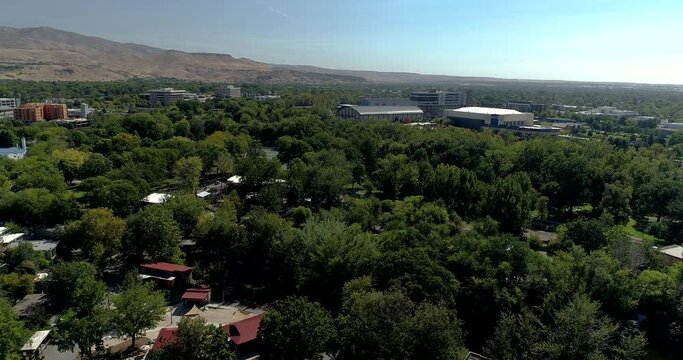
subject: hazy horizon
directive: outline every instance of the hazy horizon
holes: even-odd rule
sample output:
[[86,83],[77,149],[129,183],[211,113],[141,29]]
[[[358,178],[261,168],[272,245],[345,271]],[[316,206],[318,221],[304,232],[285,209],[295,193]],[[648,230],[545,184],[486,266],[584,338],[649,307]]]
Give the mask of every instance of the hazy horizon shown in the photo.
[[[187,3],[165,3],[154,0],[139,3],[128,0],[115,2],[49,1],[29,0],[4,4],[0,24],[20,28],[45,26],[121,42],[129,42],[182,51],[222,53],[275,64],[309,65],[336,69],[407,72],[439,75],[492,77],[514,79],[683,84],[683,73],[678,69],[683,60],[683,49],[674,45],[683,34],[683,26],[676,17],[683,9],[683,3],[666,0],[651,5],[637,1],[587,0],[549,4],[541,1],[521,0],[511,4],[502,0],[487,0],[476,3],[432,1],[350,1],[343,3],[326,3],[303,0],[285,2],[271,1],[241,2],[209,0]],[[16,14],[31,13],[30,17]]]

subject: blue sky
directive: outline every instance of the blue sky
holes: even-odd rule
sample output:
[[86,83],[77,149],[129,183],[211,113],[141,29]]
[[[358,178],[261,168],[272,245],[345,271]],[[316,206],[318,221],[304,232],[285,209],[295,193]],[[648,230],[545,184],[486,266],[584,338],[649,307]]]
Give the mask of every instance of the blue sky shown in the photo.
[[219,52],[271,63],[312,65],[343,69],[416,72],[430,74],[503,77],[508,78],[638,82],[683,84],[683,0],[575,0],[569,1],[539,0],[339,0],[335,1],[317,0],[223,0],[162,1],[154,0],[42,0],[7,1],[2,6],[0,25],[16,27],[48,26],[114,40],[196,52]]

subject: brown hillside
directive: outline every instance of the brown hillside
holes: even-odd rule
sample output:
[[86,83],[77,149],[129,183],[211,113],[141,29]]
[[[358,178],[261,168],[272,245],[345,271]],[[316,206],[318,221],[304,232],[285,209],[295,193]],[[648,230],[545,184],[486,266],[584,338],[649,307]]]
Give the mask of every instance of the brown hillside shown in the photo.
[[99,38],[48,28],[35,28],[19,29],[0,26],[0,79],[11,79],[65,81],[71,80],[86,81],[96,81],[119,80],[136,77],[159,77],[206,81],[243,83],[248,82],[277,83],[335,83],[364,81],[359,77],[331,75],[287,69],[275,68],[270,65],[243,58],[237,59],[229,55],[221,54],[195,53],[161,49],[137,44],[121,43]]

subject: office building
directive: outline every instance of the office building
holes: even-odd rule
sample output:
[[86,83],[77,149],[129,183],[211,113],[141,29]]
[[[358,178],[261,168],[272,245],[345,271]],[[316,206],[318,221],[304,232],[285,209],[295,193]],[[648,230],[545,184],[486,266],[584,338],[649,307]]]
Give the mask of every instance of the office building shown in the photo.
[[16,108],[19,104],[19,100],[14,98],[0,98],[0,107],[7,107]]
[[615,119],[620,119],[623,117],[634,117],[639,115],[637,112],[628,110],[621,110],[611,106],[603,106],[584,111],[578,113],[582,115],[593,116],[607,116],[611,117]]
[[442,91],[430,90],[432,91],[415,91],[410,94],[410,101],[416,106],[423,110],[425,119],[430,119],[444,116],[444,110],[449,109],[456,109],[467,105],[468,96],[466,92]]
[[14,110],[19,104],[19,100],[14,98],[0,98],[0,119],[7,119],[12,120],[14,117]]
[[67,110],[68,114],[68,118],[87,118],[88,116],[92,111],[86,103],[81,103],[79,108],[71,108]]
[[363,106],[417,106],[417,103],[414,101],[412,101],[408,98],[396,98],[374,97],[366,97],[362,98],[358,101],[358,105]]
[[425,113],[419,108],[414,106],[368,106],[346,105],[340,105],[337,111],[337,115],[342,118],[348,119],[369,120],[384,120],[407,123],[418,122],[422,122]]
[[470,107],[466,107],[458,109],[446,111],[446,116],[455,126],[474,129],[480,129],[484,127],[491,127],[496,128],[514,126],[532,126],[534,117],[532,113],[523,113],[515,110],[494,108]]
[[184,90],[169,88],[163,88],[161,89],[155,89],[148,91],[148,98],[150,106],[167,106],[183,100],[185,95],[186,91]]
[[67,108],[65,104],[41,104],[43,109],[43,118],[47,120],[68,119],[68,112]]
[[229,98],[240,98],[241,96],[241,88],[230,85],[225,85],[227,86],[222,86],[216,89],[215,94],[215,96],[222,99]]
[[506,109],[510,109],[515,110],[522,112],[541,112],[546,110],[546,104],[536,104],[529,101],[511,101],[507,103]]
[[452,110],[445,110],[446,116],[452,125],[465,128],[479,130],[485,128],[491,128],[495,130],[502,129],[510,130],[521,136],[525,136],[534,134],[543,135],[559,135],[560,129],[556,127],[547,127],[534,125],[534,115],[531,113],[523,113],[515,110],[495,108],[469,107]]
[[14,119],[20,121],[26,122],[30,122],[43,121],[44,119],[43,108],[42,104],[38,103],[27,103],[17,106],[14,110]]

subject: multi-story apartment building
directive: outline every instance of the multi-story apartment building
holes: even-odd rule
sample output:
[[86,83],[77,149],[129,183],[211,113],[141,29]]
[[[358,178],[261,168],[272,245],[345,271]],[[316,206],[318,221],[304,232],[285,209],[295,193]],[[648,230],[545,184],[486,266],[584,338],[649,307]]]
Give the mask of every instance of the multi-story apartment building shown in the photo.
[[43,112],[43,104],[37,103],[29,103],[25,104],[21,104],[14,109],[14,119],[19,121],[28,122],[42,121],[45,120]]
[[449,109],[456,109],[467,105],[467,93],[463,91],[458,92],[452,91],[439,91],[433,90],[431,91],[415,91],[410,94],[410,101],[423,110],[425,119],[430,119],[444,116],[444,110]]
[[42,110],[44,119],[47,120],[68,119],[68,112],[66,104],[41,104],[43,108]]
[[153,89],[148,92],[149,104],[152,106],[165,106],[170,105],[183,100],[186,90],[175,89],[171,88],[163,88],[161,89]]
[[216,89],[215,94],[216,97],[221,98],[240,98],[241,96],[241,88],[230,85],[226,85],[228,86],[222,86]]

